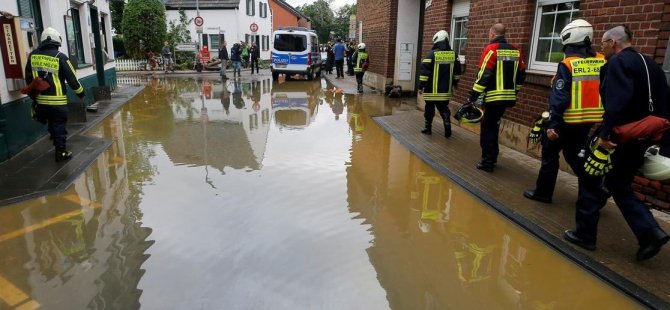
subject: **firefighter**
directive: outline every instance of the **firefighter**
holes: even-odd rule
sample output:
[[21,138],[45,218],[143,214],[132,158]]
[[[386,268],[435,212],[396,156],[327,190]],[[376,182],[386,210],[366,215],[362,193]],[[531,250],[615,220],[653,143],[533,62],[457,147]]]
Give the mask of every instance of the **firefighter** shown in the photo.
[[58,162],[70,159],[73,153],[66,149],[67,130],[66,125],[68,116],[66,80],[77,96],[83,99],[85,95],[84,90],[77,78],[76,73],[67,56],[58,50],[62,43],[61,34],[53,28],[49,27],[42,32],[40,46],[31,52],[25,70],[25,80],[28,85],[38,77],[45,80],[49,84],[49,88],[36,95],[38,114],[46,118],[48,127],[55,149],[55,160]]
[[366,51],[366,47],[365,43],[360,43],[357,50],[354,54],[352,58],[354,65],[354,70],[356,78],[357,84],[357,89],[358,93],[363,93],[363,77],[368,68],[369,64],[369,57]]
[[[638,169],[643,164],[645,151],[653,142],[648,139],[634,139],[630,141],[616,143],[616,137],[612,133],[615,127],[638,121],[650,115],[655,115],[667,119],[670,115],[670,107],[668,107],[669,92],[664,72],[650,57],[642,55],[632,47],[632,32],[626,26],[617,26],[603,33],[601,48],[608,62],[602,69],[600,90],[604,109],[603,122],[591,144],[584,166],[586,173],[593,176],[605,175],[605,185],[637,239],[639,248],[636,254],[636,260],[641,261],[653,258],[670,238],[661,228],[648,208],[634,193],[631,185]],[[595,250],[600,211],[606,204],[608,196],[599,194],[599,188],[583,188],[581,181],[585,178],[580,178],[580,196],[585,196],[584,203],[577,204],[576,217],[576,229],[564,231],[564,239],[587,250]]]
[[449,36],[446,30],[439,30],[433,37],[433,48],[428,53],[422,62],[420,70],[420,81],[418,93],[423,95],[425,103],[424,117],[425,119],[425,128],[420,132],[428,135],[432,135],[432,122],[435,115],[436,106],[444,122],[444,136],[448,138],[452,135],[450,120],[450,111],[448,107],[449,101],[453,94],[453,89],[457,86],[461,73],[460,63],[458,60],[458,56],[451,48],[449,42]]
[[476,168],[488,172],[493,172],[499,151],[498,140],[500,121],[507,107],[513,107],[516,103],[517,95],[525,79],[525,65],[519,49],[513,45],[508,43],[505,37],[506,29],[503,24],[498,23],[491,27],[489,33],[490,42],[484,49],[480,59],[478,73],[468,100],[468,104],[476,101],[479,97],[483,96],[484,114],[481,124],[480,145],[482,149],[482,157]]
[[552,82],[552,87],[549,102],[550,115],[546,123],[546,139],[542,138],[542,154],[541,165],[535,189],[526,190],[523,194],[526,198],[545,203],[551,203],[559,168],[560,151],[562,150],[566,161],[576,173],[582,171],[578,154],[589,138],[589,133],[593,125],[602,121],[603,109],[599,93],[599,71],[606,61],[603,54],[595,52],[591,46],[593,35],[593,26],[583,19],[577,19],[566,25],[560,33],[565,59],[559,63],[556,74]]

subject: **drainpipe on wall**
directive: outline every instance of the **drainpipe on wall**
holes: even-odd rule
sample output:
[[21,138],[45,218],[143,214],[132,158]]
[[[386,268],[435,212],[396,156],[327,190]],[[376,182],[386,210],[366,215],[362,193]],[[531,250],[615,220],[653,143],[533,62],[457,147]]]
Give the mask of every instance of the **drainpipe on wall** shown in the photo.
[[420,68],[422,60],[422,56],[423,52],[422,47],[423,43],[424,21],[426,5],[426,0],[420,0],[420,5],[418,33],[417,48],[416,62],[415,79],[415,92],[417,92],[419,88],[420,76]]
[[670,87],[670,41],[668,41],[668,44],[666,50],[664,61],[662,68],[665,74],[667,82]]

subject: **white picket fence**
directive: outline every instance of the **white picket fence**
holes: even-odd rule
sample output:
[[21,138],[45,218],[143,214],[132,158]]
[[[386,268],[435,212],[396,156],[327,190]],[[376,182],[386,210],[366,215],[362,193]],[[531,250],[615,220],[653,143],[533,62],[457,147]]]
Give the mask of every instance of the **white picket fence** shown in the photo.
[[116,60],[115,61],[116,71],[133,71],[146,70],[146,60],[124,59],[118,59]]
[[117,76],[117,84],[122,85],[145,85],[149,82],[152,77],[150,76],[142,75],[138,75],[140,76]]

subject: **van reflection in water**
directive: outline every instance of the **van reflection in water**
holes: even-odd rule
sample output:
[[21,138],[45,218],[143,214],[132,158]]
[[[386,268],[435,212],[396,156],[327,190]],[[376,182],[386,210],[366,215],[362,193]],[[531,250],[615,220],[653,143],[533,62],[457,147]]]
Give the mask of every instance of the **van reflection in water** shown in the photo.
[[317,113],[317,103],[319,99],[321,84],[317,81],[291,81],[290,83],[282,82],[274,82],[271,93],[271,103],[276,125],[281,128],[296,129],[307,128],[315,118]]

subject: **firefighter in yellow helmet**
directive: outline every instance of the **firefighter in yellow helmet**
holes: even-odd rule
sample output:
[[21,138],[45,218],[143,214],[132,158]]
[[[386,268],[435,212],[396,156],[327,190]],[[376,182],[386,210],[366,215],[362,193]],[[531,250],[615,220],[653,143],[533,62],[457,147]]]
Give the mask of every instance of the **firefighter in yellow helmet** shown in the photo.
[[71,159],[72,153],[66,147],[67,132],[66,127],[68,114],[66,82],[74,90],[75,94],[81,98],[85,95],[84,90],[77,78],[75,70],[67,56],[59,51],[62,41],[62,35],[53,28],[49,27],[43,30],[41,37],[41,42],[37,49],[31,52],[25,70],[25,81],[29,86],[38,76],[49,84],[49,88],[39,93],[34,92],[30,94],[37,102],[37,114],[46,120],[55,150],[55,158],[56,162]]

